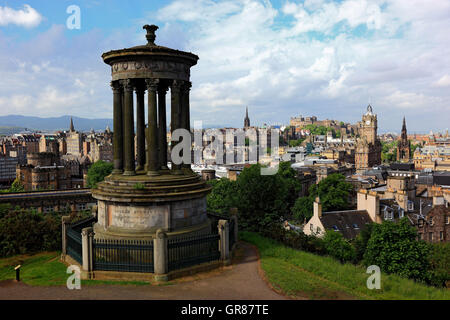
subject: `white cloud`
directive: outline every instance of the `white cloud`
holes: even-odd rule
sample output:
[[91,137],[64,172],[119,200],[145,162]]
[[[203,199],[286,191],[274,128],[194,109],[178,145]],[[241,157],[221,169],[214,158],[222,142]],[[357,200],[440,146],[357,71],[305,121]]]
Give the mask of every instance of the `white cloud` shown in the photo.
[[29,5],[25,4],[22,9],[15,10],[9,7],[0,7],[0,26],[5,26],[10,24],[14,24],[20,26],[28,28],[32,28],[38,26],[41,22],[43,18],[41,14]]
[[[440,87],[431,84],[441,77],[443,68],[449,69],[450,37],[447,31],[450,27],[449,12],[442,14],[448,6],[445,1],[439,0],[431,6],[425,1],[416,1],[411,9],[407,1],[375,0],[346,0],[339,2],[309,0],[303,3],[286,1],[278,11],[267,1],[248,0],[244,1],[228,0],[217,3],[212,1],[191,1],[187,4],[177,0],[156,13],[168,30],[171,24],[183,21],[183,50],[193,51],[200,56],[199,64],[191,70],[193,85],[191,99],[193,118],[200,119],[205,123],[219,123],[240,125],[247,104],[250,108],[254,123],[272,121],[288,121],[289,117],[299,113],[314,114],[324,118],[336,118],[348,121],[359,121],[366,105],[371,98],[376,112],[383,116],[380,120],[380,130],[394,130],[401,125],[401,119],[406,109],[416,113],[425,109],[448,110],[450,94]],[[415,123],[413,119],[407,122],[409,126],[423,126],[422,118],[418,117]],[[435,125],[445,126],[443,117],[436,117]],[[185,10],[191,6],[198,15],[194,17]],[[445,79],[437,82],[445,83]]]
[[443,76],[440,79],[433,83],[433,86],[438,87],[449,87],[450,85],[450,76],[447,74]]

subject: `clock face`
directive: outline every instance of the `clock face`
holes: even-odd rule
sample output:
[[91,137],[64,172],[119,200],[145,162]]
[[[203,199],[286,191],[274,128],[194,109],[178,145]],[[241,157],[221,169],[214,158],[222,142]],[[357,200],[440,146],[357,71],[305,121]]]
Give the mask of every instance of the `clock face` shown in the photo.
[[370,125],[371,121],[370,123],[370,120],[367,120],[366,123],[366,125]]

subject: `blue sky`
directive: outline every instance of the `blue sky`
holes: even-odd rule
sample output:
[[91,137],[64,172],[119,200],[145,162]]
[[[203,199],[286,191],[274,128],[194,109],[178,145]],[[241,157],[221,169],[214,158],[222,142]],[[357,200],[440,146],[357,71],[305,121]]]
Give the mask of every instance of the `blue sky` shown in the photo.
[[[144,23],[159,25],[156,43],[196,53],[200,58],[198,65],[191,70],[192,89],[191,94],[192,120],[202,120],[205,125],[242,126],[247,105],[252,124],[287,123],[290,117],[301,114],[353,122],[359,121],[369,101],[378,115],[380,132],[399,131],[405,114],[409,132],[425,132],[448,129],[450,124],[450,2],[446,0],[423,1],[419,0],[346,0],[338,1],[316,0],[295,1],[279,0],[254,0],[92,1],[37,0],[19,1],[0,1],[0,114],[25,114],[45,117],[69,114],[89,118],[112,118],[112,95],[109,86],[110,71],[100,58],[103,52],[145,43]],[[69,30],[66,26],[69,5],[78,5],[81,10],[81,30]]]

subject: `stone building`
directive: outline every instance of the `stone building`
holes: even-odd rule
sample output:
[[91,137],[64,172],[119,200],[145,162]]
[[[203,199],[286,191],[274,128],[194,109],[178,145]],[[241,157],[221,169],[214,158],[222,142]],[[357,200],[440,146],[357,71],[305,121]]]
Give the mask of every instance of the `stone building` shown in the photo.
[[447,202],[446,204],[438,205],[434,206],[428,213],[425,217],[419,218],[417,222],[418,236],[419,238],[428,242],[434,243],[439,242],[450,242],[450,209]]
[[314,235],[318,237],[323,237],[328,229],[335,232],[339,232],[347,239],[354,239],[366,225],[371,223],[372,221],[368,214],[367,210],[348,210],[328,212],[322,212],[322,205],[319,198],[316,199],[313,205],[313,217],[303,226],[303,232],[308,235]]
[[15,179],[16,177],[16,166],[18,163],[18,159],[16,158],[0,154],[0,185],[4,187],[4,188],[8,187]]
[[16,170],[16,176],[24,187],[26,191],[43,190],[50,189],[54,190],[63,189],[69,189],[72,187],[71,182],[70,167],[59,165],[59,159],[54,153],[50,153],[31,153],[27,155],[27,165],[17,165]]
[[82,133],[75,131],[72,118],[71,117],[70,129],[67,135],[66,141],[67,145],[67,154],[75,155],[77,156],[81,156],[83,149],[83,140]]
[[357,173],[362,173],[372,167],[381,164],[381,143],[377,135],[377,115],[373,113],[370,103],[367,108],[367,112],[363,115],[361,124],[360,129],[360,137],[357,141],[355,153],[355,163]]
[[410,143],[408,139],[406,125],[405,116],[403,119],[403,124],[401,132],[401,137],[397,147],[397,161],[409,161],[410,159]]

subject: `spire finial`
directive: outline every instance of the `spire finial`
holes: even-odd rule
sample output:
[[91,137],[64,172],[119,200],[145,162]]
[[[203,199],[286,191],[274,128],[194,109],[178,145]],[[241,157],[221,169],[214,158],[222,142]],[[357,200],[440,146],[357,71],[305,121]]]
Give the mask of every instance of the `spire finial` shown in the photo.
[[74,130],[75,132],[73,123],[73,119],[71,116],[70,125],[70,132],[74,132]]
[[156,37],[155,32],[159,27],[155,25],[147,25],[149,24],[143,26],[143,28],[147,31],[146,38],[148,42],[147,46],[148,45],[155,45],[155,42],[154,44]]

